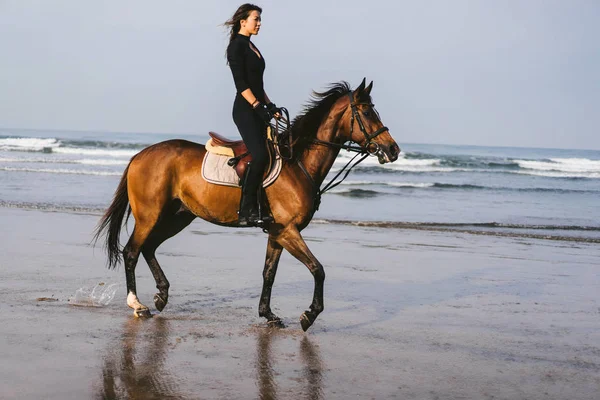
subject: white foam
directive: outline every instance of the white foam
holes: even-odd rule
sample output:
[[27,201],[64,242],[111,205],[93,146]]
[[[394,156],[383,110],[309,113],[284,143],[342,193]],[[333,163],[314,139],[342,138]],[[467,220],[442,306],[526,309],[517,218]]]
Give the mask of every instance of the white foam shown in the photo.
[[[377,157],[368,157],[358,166],[363,167],[367,167],[389,169],[398,171],[415,172],[445,172],[468,171],[473,171],[470,169],[459,169],[440,166],[441,160],[439,159],[408,159],[401,157],[393,163],[380,164]],[[353,156],[353,155],[346,153],[340,153],[334,163],[332,171],[339,171]]]
[[385,164],[381,166],[382,168],[408,172],[418,172],[416,173],[425,172],[473,172],[473,169],[459,168],[443,167],[425,166],[421,167],[419,166],[415,166],[395,164]]
[[414,166],[433,166],[440,165],[441,160],[439,159],[406,159],[400,158],[394,162],[395,165]]
[[528,170],[530,171],[524,170],[526,171],[511,171],[511,173],[526,175],[539,176],[543,177],[564,178],[591,178],[595,179],[600,178],[600,172],[588,173],[578,172],[580,173],[574,172],[570,172],[550,171],[552,170],[546,171],[540,171]]
[[365,185],[370,185],[383,184],[385,184],[381,182],[367,181],[344,181],[340,184],[343,185],[352,185],[356,186]]
[[59,169],[33,168],[22,168],[4,167],[0,167],[0,171],[15,172],[26,172],[41,173],[64,174],[89,175],[104,176],[118,176],[122,175],[122,172],[96,171],[84,170]]
[[[407,159],[403,157],[399,157],[393,164],[397,165],[412,166],[430,166],[439,165],[441,161],[440,159]],[[336,159],[334,164],[345,164],[355,155],[347,153],[340,153]],[[366,158],[361,164],[374,165],[380,165],[377,157],[373,156]]]
[[48,151],[52,153],[63,154],[85,155],[90,156],[121,157],[131,158],[141,150],[129,149],[109,149],[89,148],[67,147],[63,147],[60,141],[55,138],[4,138],[0,140],[0,150],[7,151],[39,152]]
[[54,149],[60,146],[60,142],[54,138],[5,138],[0,140],[0,150],[13,151],[42,151],[49,148]]
[[600,172],[600,160],[593,160],[581,158],[554,158],[550,160],[557,163],[558,163],[562,166],[568,168],[572,168],[577,169],[588,172]]
[[397,187],[404,187],[425,188],[432,187],[436,184],[432,183],[414,183],[394,182],[388,182],[387,185]]
[[547,161],[514,160],[521,168],[542,171],[552,171],[576,173],[600,173],[600,161],[580,158],[555,158]]

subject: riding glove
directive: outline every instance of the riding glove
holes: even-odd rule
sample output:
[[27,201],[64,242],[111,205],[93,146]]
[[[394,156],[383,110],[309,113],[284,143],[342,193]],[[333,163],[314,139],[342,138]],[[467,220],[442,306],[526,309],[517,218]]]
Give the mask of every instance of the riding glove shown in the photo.
[[273,113],[268,109],[267,105],[260,103],[254,109],[255,111],[265,123],[269,123],[269,122],[273,117]]
[[271,102],[267,104],[267,108],[272,115],[274,115],[281,112],[281,109],[277,107],[275,103]]

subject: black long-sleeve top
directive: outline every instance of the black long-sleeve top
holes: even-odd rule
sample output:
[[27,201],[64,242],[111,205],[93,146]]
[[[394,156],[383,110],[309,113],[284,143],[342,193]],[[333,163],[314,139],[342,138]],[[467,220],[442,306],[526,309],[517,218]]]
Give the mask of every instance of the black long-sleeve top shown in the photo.
[[261,56],[259,57],[250,47],[250,37],[239,34],[237,34],[227,47],[227,59],[232,72],[235,85],[238,96],[245,90],[250,88],[255,97],[260,101],[264,103],[265,99],[263,79],[263,75],[265,68],[265,61],[257,47],[252,43]]

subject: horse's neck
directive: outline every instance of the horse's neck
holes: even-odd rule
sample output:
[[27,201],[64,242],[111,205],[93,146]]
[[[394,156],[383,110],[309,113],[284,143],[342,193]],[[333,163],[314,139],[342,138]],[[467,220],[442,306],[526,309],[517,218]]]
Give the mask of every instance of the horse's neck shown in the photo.
[[[313,144],[302,156],[300,160],[315,183],[316,187],[320,187],[325,178],[329,172],[340,150],[339,148],[320,144]],[[319,128],[316,137],[319,140],[327,142],[333,142],[337,128],[337,118],[329,121],[325,121]]]

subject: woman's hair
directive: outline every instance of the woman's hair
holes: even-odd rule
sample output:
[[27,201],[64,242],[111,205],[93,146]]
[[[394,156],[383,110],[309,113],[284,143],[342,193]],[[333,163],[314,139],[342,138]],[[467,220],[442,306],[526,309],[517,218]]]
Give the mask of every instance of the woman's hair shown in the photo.
[[230,27],[230,42],[233,40],[241,28],[241,20],[247,19],[252,11],[257,11],[262,14],[262,8],[253,4],[247,3],[240,6],[236,11],[232,17],[224,23],[224,26]]

